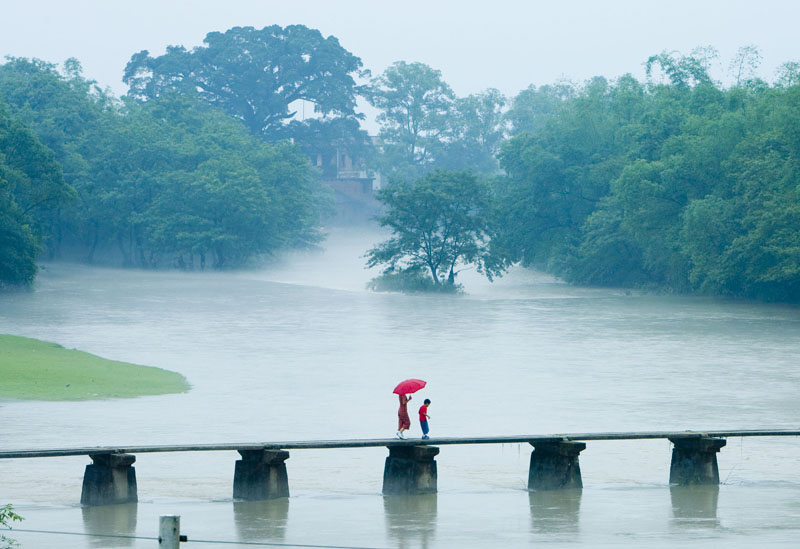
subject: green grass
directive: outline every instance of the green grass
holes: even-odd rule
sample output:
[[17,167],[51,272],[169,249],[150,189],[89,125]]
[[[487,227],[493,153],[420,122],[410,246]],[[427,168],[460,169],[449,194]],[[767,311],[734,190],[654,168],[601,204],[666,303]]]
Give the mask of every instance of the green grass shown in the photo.
[[131,397],[186,392],[190,387],[185,378],[178,373],[158,368],[109,360],[81,351],[66,349],[56,344],[29,338],[0,334],[0,399],[57,400],[81,400]]

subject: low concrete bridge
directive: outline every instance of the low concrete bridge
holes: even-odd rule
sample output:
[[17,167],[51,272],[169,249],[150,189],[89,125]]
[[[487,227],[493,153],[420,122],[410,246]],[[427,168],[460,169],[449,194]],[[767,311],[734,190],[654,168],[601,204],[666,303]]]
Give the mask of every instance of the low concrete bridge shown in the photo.
[[0,451],[0,459],[15,459],[88,455],[93,463],[86,466],[82,488],[81,503],[88,506],[135,502],[138,498],[134,466],[135,454],[173,452],[237,451],[242,457],[234,463],[233,499],[256,500],[289,497],[288,476],[285,462],[289,457],[289,450],[388,447],[389,454],[385,461],[383,481],[383,495],[426,493],[437,492],[437,465],[434,459],[444,445],[528,443],[533,446],[529,467],[528,490],[547,490],[583,487],[578,455],[586,448],[586,442],[622,440],[668,439],[673,445],[669,482],[676,485],[719,484],[719,474],[716,455],[730,437],[800,436],[800,430],[758,429],[754,430],[680,431],[582,433],[485,437],[441,437],[424,440],[373,439],[294,441],[250,443],[62,448]]

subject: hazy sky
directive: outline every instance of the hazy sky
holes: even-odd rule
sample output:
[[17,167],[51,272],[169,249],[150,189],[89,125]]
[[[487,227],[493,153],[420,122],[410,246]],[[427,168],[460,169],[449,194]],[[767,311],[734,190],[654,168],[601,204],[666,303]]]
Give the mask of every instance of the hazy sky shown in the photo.
[[756,44],[765,57],[760,74],[770,80],[777,66],[789,60],[800,60],[800,1],[790,0],[731,0],[607,1],[551,0],[547,1],[499,0],[305,0],[301,2],[264,0],[141,0],[122,2],[111,0],[3,0],[0,15],[0,56],[36,57],[57,63],[74,56],[83,64],[85,75],[120,95],[126,91],[120,76],[132,53],[145,49],[158,56],[167,45],[178,44],[191,47],[201,44],[206,32],[234,27],[303,24],[339,38],[342,45],[363,60],[364,66],[377,75],[395,60],[422,61],[439,70],[459,96],[493,87],[512,96],[530,84],[548,84],[562,77],[581,81],[598,74],[613,78],[627,72],[643,77],[643,63],[649,55],[670,49],[688,53],[696,46],[714,45],[722,54],[717,78],[724,79],[727,65],[740,46]]

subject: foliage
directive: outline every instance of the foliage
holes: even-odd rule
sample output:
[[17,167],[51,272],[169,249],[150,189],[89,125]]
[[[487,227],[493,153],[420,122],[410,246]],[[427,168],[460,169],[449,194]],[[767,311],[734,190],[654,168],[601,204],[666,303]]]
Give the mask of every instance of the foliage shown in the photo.
[[143,103],[128,99],[117,102],[81,76],[78,62],[68,61],[63,75],[55,66],[34,60],[12,59],[0,68],[0,95],[5,97],[14,113],[38,134],[64,169],[64,178],[76,191],[77,199],[50,212],[44,231],[48,255],[56,258],[65,250],[73,256],[79,254],[90,262],[99,257],[120,257],[123,264],[150,267],[173,265],[184,268],[212,266],[218,268],[241,264],[254,256],[291,246],[306,245],[320,238],[315,228],[323,196],[313,179],[307,156],[289,143],[269,144],[250,134],[240,122],[194,97],[164,90],[160,96]]
[[419,293],[459,293],[463,291],[462,284],[441,284],[434,282],[430,276],[426,274],[423,269],[417,269],[409,268],[409,269],[391,272],[386,272],[375,278],[370,281],[367,286],[371,291],[386,292]]
[[448,123],[448,135],[436,167],[449,170],[470,169],[478,172],[492,174],[497,172],[499,167],[497,156],[505,136],[505,116],[503,110],[506,103],[505,97],[496,89],[489,89],[484,92],[456,99]]
[[502,275],[507,266],[506,260],[491,246],[493,201],[489,186],[469,172],[437,171],[412,183],[396,181],[380,191],[378,197],[387,206],[387,213],[380,218],[381,225],[392,229],[392,237],[368,251],[368,266],[385,265],[384,275],[400,272],[416,272],[427,270],[434,285],[453,285],[460,266],[473,265],[489,279]]
[[353,75],[361,75],[361,60],[343,48],[334,36],[324,38],[318,30],[299,25],[283,27],[274,25],[259,29],[248,27],[235,27],[224,32],[211,32],[205,36],[204,45],[188,50],[182,46],[169,46],[163,56],[151,57],[146,49],[133,55],[125,70],[123,81],[130,86],[130,95],[143,99],[152,99],[177,90],[186,95],[197,93],[202,100],[242,120],[252,133],[265,136],[270,141],[291,136],[287,124],[296,113],[291,110],[294,103],[301,100],[311,102],[316,113],[328,117],[355,117],[357,87]]
[[575,86],[563,80],[553,85],[545,85],[538,88],[532,85],[519,93],[511,102],[511,109],[504,115],[510,125],[510,135],[517,135],[523,132],[535,133],[543,129],[548,119],[557,113],[563,105],[573,98],[576,91]]
[[[727,90],[707,76],[715,52],[706,49],[689,56],[666,52],[649,58],[647,65],[652,80],[643,84],[626,75],[611,83],[597,77],[583,85],[557,91],[529,88],[514,99],[509,115],[515,137],[504,144],[499,160],[507,175],[500,181],[501,243],[513,259],[550,270],[573,282],[609,285],[648,285],[676,291],[691,291],[785,301],[800,301],[800,102],[800,89],[791,62],[783,67],[774,87],[751,77],[760,58],[754,47],[743,48],[731,65],[737,82]],[[653,78],[657,67],[668,78],[662,83]]]
[[469,170],[490,174],[498,172],[497,155],[505,135],[506,123],[504,111],[506,99],[497,89],[491,89],[464,97],[456,97],[449,85],[442,78],[441,72],[423,63],[408,63],[400,61],[387,68],[383,74],[373,79],[366,92],[369,102],[381,111],[377,119],[381,126],[379,138],[381,143],[380,168],[390,178],[411,181],[437,169],[454,170]]
[[0,102],[0,287],[11,285],[26,286],[31,284],[37,271],[36,258],[41,246],[42,236],[55,208],[71,196],[71,190],[64,182],[61,171],[52,154],[39,140],[35,134],[23,126],[20,122],[9,115],[4,105]]
[[387,68],[383,74],[373,79],[367,96],[371,104],[382,111],[377,119],[381,126],[380,134],[384,158],[382,168],[389,175],[410,180],[421,175],[432,165],[446,133],[447,120],[451,113],[455,96],[449,85],[442,80],[441,72],[421,63],[409,63],[399,61]]
[[[23,521],[22,517],[14,512],[11,504],[7,504],[4,506],[0,507],[0,526],[6,527],[11,529],[10,523],[14,522]],[[3,535],[0,535],[0,549],[11,549],[19,545],[14,540]]]

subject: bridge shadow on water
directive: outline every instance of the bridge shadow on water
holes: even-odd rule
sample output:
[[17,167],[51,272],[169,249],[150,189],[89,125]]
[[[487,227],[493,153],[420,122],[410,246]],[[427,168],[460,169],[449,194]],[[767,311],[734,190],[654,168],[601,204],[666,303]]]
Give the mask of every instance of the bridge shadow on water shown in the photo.
[[437,517],[437,493],[430,494],[383,496],[384,510],[388,537],[397,542],[399,548],[412,547],[420,547],[424,549],[435,545],[435,532]]
[[[88,506],[82,507],[82,514],[85,532],[89,534],[104,535],[123,535],[132,536],[136,534],[137,518],[138,507],[136,503],[96,506]],[[99,537],[90,537],[89,542],[91,547],[132,547],[136,540],[127,538]]]
[[677,525],[687,525],[714,528],[719,526],[717,515],[719,485],[702,485],[700,486],[670,486],[670,492],[673,522]]
[[234,519],[239,540],[249,542],[279,542],[284,541],[289,509],[289,498],[278,498],[269,500],[257,501],[237,501],[233,502]]
[[529,491],[529,498],[531,518],[534,532],[543,534],[562,533],[576,533],[579,528],[579,519],[582,490],[578,489],[565,489],[561,490]]

